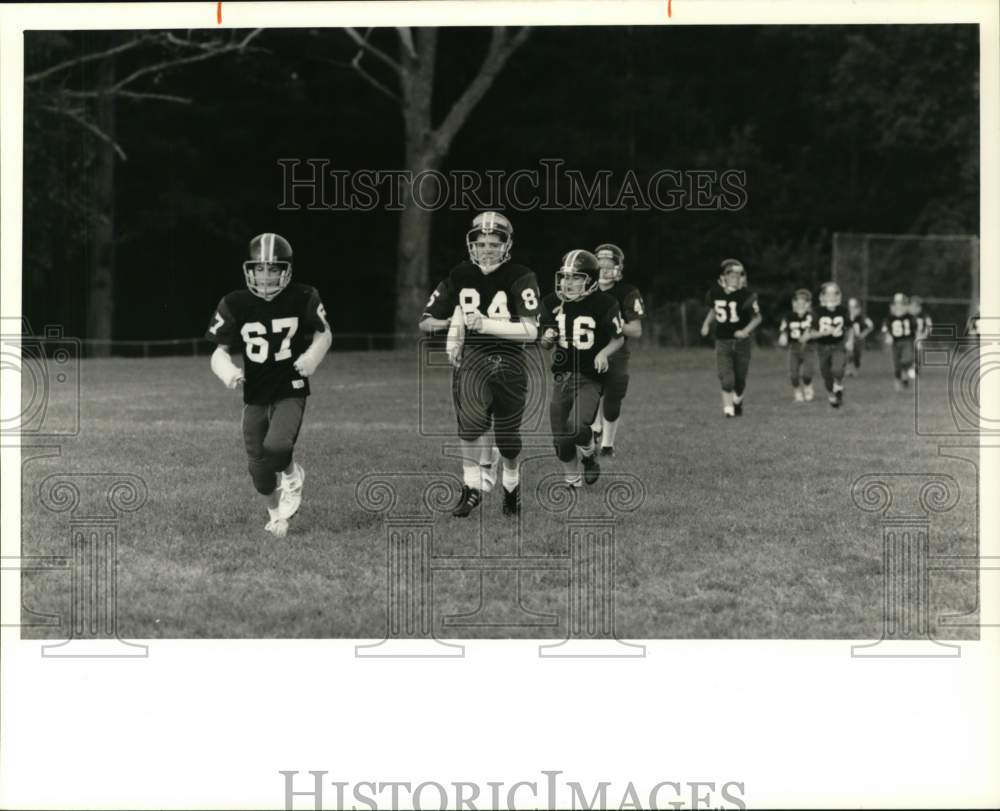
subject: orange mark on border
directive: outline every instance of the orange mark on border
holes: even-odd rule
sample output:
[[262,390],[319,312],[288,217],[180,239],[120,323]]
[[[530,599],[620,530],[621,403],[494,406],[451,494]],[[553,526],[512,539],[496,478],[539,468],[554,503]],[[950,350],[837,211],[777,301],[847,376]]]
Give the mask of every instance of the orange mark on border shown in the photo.
[[221,0],[217,4],[217,24],[222,24],[222,4]]
[[[672,15],[672,0],[668,0],[668,18],[673,16]],[[221,2],[220,5],[221,7]],[[221,10],[220,13],[221,15]]]

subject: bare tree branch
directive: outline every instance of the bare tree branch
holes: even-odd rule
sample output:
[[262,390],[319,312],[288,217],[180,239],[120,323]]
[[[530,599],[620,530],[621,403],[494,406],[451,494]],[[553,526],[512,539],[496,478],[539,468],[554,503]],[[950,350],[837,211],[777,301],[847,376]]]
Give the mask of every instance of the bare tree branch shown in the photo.
[[369,52],[389,67],[398,74],[402,71],[402,66],[395,60],[383,51],[370,43],[367,37],[367,33],[363,38],[354,28],[344,28],[347,35],[364,51]]
[[58,72],[92,61],[105,58],[134,48],[147,43],[149,38],[144,35],[140,36],[104,51],[94,53],[71,59],[24,77],[25,84],[39,81]]
[[401,102],[401,97],[376,79],[361,66],[360,62],[364,52],[360,50],[351,62],[351,67],[355,70],[370,84],[379,91],[397,103]]
[[490,45],[479,72],[452,107],[435,133],[439,148],[447,151],[452,140],[463,125],[475,107],[492,84],[496,77],[510,57],[530,37],[531,27],[523,27],[511,38],[507,38],[507,29],[499,26],[493,30]]
[[174,95],[124,90],[116,90],[110,88],[105,91],[89,91],[61,90],[57,95],[69,98],[84,98],[93,99],[110,96],[143,100],[159,100],[187,104],[193,103],[193,99]]
[[126,153],[118,143],[94,124],[86,119],[80,111],[70,108],[45,106],[42,109],[58,114],[66,116],[103,141],[113,147],[118,155],[123,161],[127,161]]

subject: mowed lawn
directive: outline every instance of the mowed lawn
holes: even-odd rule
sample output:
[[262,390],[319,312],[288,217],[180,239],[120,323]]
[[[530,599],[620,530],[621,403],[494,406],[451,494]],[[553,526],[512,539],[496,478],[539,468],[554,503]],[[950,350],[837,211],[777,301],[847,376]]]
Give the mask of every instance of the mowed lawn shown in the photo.
[[[40,506],[38,484],[52,473],[133,474],[146,482],[149,500],[119,523],[118,616],[124,638],[382,638],[386,630],[387,532],[384,516],[361,508],[356,493],[360,480],[383,473],[396,497],[393,519],[421,513],[433,529],[433,627],[439,637],[566,637],[569,592],[567,521],[539,505],[535,487],[560,469],[549,442],[544,403],[529,416],[522,521],[504,520],[497,493],[487,496],[478,514],[464,521],[428,509],[420,494],[435,478],[457,483],[461,464],[445,455],[454,443],[447,368],[422,365],[420,351],[412,350],[331,354],[315,377],[296,456],[307,471],[304,503],[284,541],[265,534],[266,512],[248,477],[240,430],[241,394],[224,389],[209,371],[208,358],[83,360],[81,433],[63,445],[61,457],[31,461],[23,469],[23,554],[69,555],[69,516]],[[882,542],[878,515],[859,511],[851,497],[852,482],[866,473],[947,474],[962,488],[958,506],[930,521],[931,555],[976,555],[977,469],[969,462],[939,456],[937,440],[915,435],[914,392],[894,393],[887,354],[870,350],[859,378],[847,379],[845,407],[833,410],[818,379],[816,402],[793,404],[781,350],[755,349],[744,418],[723,420],[712,350],[635,350],[616,457],[604,471],[640,480],[645,494],[636,511],[608,514],[604,496],[613,476],[580,493],[572,517],[613,518],[616,555],[615,628],[621,638],[879,638],[882,624]],[[935,636],[975,639],[976,577],[973,571],[931,571],[931,614]],[[31,626],[39,613],[69,615],[69,573],[33,573],[22,576],[25,637],[66,638],[66,622],[60,628]],[[920,380],[934,419],[948,422],[946,372],[933,369]],[[906,480],[892,509],[919,513],[918,480]],[[502,562],[534,556],[554,565],[517,573]],[[938,626],[940,616],[969,614],[967,628]],[[482,556],[490,557],[495,570],[482,574],[476,567]],[[103,479],[80,479],[87,488]]]

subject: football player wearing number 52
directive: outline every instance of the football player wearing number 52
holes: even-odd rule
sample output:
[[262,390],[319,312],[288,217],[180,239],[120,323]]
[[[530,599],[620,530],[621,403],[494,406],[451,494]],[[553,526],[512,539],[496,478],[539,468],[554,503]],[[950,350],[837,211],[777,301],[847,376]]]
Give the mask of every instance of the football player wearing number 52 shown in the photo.
[[756,295],[747,288],[746,272],[742,263],[735,259],[725,259],[721,264],[721,276],[706,297],[706,304],[710,308],[701,326],[701,336],[708,336],[713,319],[716,327],[715,342],[718,375],[721,385],[724,416],[728,418],[743,415],[743,399],[750,362],[752,341],[750,337],[762,320]]
[[[519,461],[522,445],[520,430],[529,387],[525,345],[536,342],[540,294],[535,274],[525,266],[509,261],[513,240],[513,227],[505,215],[490,210],[476,216],[465,239],[469,258],[456,265],[438,285],[425,306],[420,328],[425,331],[448,329],[447,352],[453,367],[452,392],[463,456],[463,489],[452,515],[466,518],[496,483],[498,465],[502,457],[503,515],[512,516],[520,511]],[[494,442],[487,435],[492,427]]]
[[555,291],[543,298],[541,315],[542,349],[554,348],[552,367],[555,385],[550,406],[550,420],[556,454],[564,467],[567,487],[582,487],[580,467],[582,462],[582,478],[588,485],[596,482],[600,474],[593,431],[590,426],[595,420],[611,363],[610,359],[625,343],[623,332],[625,323],[616,297],[599,289],[600,266],[596,257],[585,250],[574,250],[565,255],[555,277]]
[[[308,378],[314,373],[331,346],[332,335],[323,304],[315,287],[292,282],[292,249],[288,242],[278,234],[264,233],[251,239],[248,260],[243,263],[246,288],[230,292],[221,300],[204,337],[218,345],[211,358],[211,369],[230,390],[242,385],[244,403],[242,425],[250,475],[256,490],[265,498],[269,519],[264,529],[279,539],[287,535],[288,522],[301,506],[304,471],[292,456],[303,418],[306,397],[310,394]],[[243,354],[243,368],[233,362],[231,352]]]

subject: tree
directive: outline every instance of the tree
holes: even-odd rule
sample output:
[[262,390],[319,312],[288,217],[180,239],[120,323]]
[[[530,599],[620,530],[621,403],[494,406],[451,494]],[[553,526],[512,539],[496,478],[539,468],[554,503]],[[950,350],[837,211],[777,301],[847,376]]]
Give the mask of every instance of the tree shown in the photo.
[[[229,53],[244,51],[261,29],[245,33],[233,31],[204,37],[189,31],[182,35],[171,32],[98,32],[90,49],[59,60],[56,55],[79,44],[58,36],[40,51],[53,63],[33,67],[25,76],[25,116],[40,132],[49,128],[38,123],[44,114],[75,123],[94,139],[88,169],[93,172],[93,194],[73,213],[83,222],[88,237],[84,265],[87,278],[84,335],[102,342],[95,345],[92,354],[105,357],[110,351],[109,342],[113,336],[115,241],[114,213],[116,160],[127,161],[127,154],[116,138],[116,104],[119,99],[133,101],[155,101],[190,104],[190,98],[158,92],[143,86],[157,83],[164,72]],[[26,197],[26,204],[44,205],[50,202],[43,194]],[[26,149],[39,148],[34,140],[27,142]],[[126,71],[118,71],[123,60],[130,66]]]
[[[523,27],[512,33],[505,27],[494,27],[481,66],[439,123],[434,125],[432,114],[438,30],[433,28],[397,28],[396,53],[392,55],[371,41],[371,30],[363,34],[352,28],[345,29],[347,34],[359,48],[351,64],[372,87],[398,104],[403,119],[404,161],[408,175],[400,190],[402,209],[398,232],[396,297],[394,327],[396,335],[413,332],[429,288],[429,248],[432,212],[418,205],[410,182],[424,172],[439,169],[448,154],[455,137],[511,56],[529,37],[531,28]],[[367,70],[362,63],[366,54],[377,61],[381,70],[388,70],[398,88],[394,90]]]

